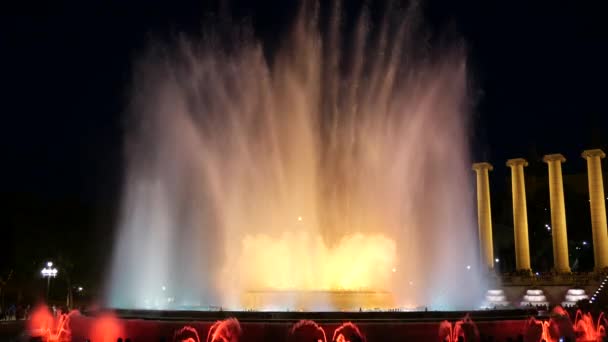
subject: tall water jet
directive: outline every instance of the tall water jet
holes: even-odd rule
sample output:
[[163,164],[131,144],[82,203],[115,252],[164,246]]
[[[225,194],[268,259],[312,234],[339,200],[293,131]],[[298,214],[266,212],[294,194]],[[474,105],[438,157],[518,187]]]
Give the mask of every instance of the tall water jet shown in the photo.
[[[420,39],[415,12],[389,8],[379,26],[372,26],[366,10],[352,26],[342,20],[337,5],[327,22],[320,20],[318,4],[304,4],[290,32],[272,52],[265,55],[262,43],[246,32],[233,35],[228,45],[209,35],[198,42],[183,40],[173,48],[155,48],[143,59],[135,77],[127,155],[128,161],[122,217],[118,231],[107,304],[113,307],[139,308],[198,307],[246,308],[244,295],[253,291],[275,291],[288,295],[261,298],[255,309],[340,309],[331,299],[333,292],[389,293],[392,307],[428,306],[434,309],[476,308],[481,303],[482,290],[469,170],[467,74],[464,52],[458,44],[431,51],[419,49],[427,43]],[[373,305],[362,301],[357,306],[366,308]],[[284,298],[277,302],[264,298]]]

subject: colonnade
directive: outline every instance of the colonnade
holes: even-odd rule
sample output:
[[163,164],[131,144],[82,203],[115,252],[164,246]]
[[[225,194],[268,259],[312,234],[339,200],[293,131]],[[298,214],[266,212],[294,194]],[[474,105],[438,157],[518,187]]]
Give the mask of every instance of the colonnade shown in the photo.
[[[595,269],[603,269],[608,267],[608,231],[606,215],[606,207],[601,165],[601,159],[605,157],[605,153],[599,149],[592,149],[583,151],[582,156],[587,162],[589,193],[593,239]],[[550,154],[544,156],[543,160],[548,167],[551,219],[553,252],[554,258],[554,270],[561,273],[570,273],[566,219],[562,172],[561,164],[567,160],[560,154]],[[526,160],[521,158],[509,159],[506,164],[511,170],[511,174],[516,270],[521,271],[531,271],[529,247],[527,210],[525,186],[524,169],[528,164]],[[492,270],[495,261],[493,253],[492,224],[489,179],[489,171],[493,170],[492,165],[486,162],[473,164],[473,169],[476,173],[478,220],[481,257],[483,265]]]

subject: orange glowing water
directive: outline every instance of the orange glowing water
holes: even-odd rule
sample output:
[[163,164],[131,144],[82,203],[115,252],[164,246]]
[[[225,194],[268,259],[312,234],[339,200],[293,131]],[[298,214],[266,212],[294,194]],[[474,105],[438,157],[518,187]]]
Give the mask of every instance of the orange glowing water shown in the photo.
[[[373,235],[355,234],[341,238],[333,248],[328,248],[321,236],[313,236],[305,231],[286,232],[275,238],[264,235],[244,236],[241,252],[235,261],[239,268],[240,276],[249,280],[247,287],[253,289],[292,290],[362,290],[377,289],[384,290],[386,285],[392,281],[393,269],[396,264],[396,245],[394,241],[380,234]],[[303,272],[303,266],[311,263],[317,266],[309,272]]]
[[305,1],[289,32],[269,58],[260,42],[246,33],[218,44],[213,37],[194,44],[185,40],[175,46],[152,50],[141,62],[130,110],[133,114],[127,142],[127,173],[124,204],[114,259],[108,305],[115,307],[167,308],[176,305],[243,309],[242,293],[260,290],[292,291],[294,297],[282,303],[262,303],[258,308],[292,308],[304,291],[389,291],[395,296],[393,306],[422,305],[444,309],[475,307],[482,291],[471,190],[471,174],[467,140],[467,74],[464,51],[456,45],[429,51],[416,24],[418,12],[389,7],[379,27],[372,29],[367,10],[347,28],[337,0],[327,23],[320,23],[322,6]]

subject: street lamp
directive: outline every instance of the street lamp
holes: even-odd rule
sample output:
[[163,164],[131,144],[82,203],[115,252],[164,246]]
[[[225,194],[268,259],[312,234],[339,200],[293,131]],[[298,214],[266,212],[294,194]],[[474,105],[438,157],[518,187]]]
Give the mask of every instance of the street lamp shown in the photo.
[[57,275],[58,271],[57,269],[53,267],[53,263],[49,261],[46,265],[41,271],[43,278],[47,278],[47,301],[49,297],[50,280],[52,276],[54,279]]

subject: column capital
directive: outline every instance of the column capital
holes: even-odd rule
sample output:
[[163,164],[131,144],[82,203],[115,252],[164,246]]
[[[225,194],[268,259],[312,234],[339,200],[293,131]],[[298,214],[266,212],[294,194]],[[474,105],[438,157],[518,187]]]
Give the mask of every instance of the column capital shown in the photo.
[[493,169],[493,167],[490,163],[486,162],[477,162],[479,163],[474,163],[472,166],[472,170],[477,171],[483,170],[486,169],[490,171],[494,170]]
[[558,161],[562,163],[566,161],[565,157],[561,154],[557,153],[558,154],[548,154],[543,157],[543,161],[546,163],[548,163],[552,161]]
[[606,156],[604,152],[600,149],[591,149],[589,150],[584,150],[582,154],[582,156],[585,160],[586,159],[594,157],[604,158]]
[[513,159],[509,159],[506,164],[507,166],[512,167],[518,166],[521,165],[525,167],[526,166],[528,166],[528,162],[525,159],[521,158],[515,158]]

